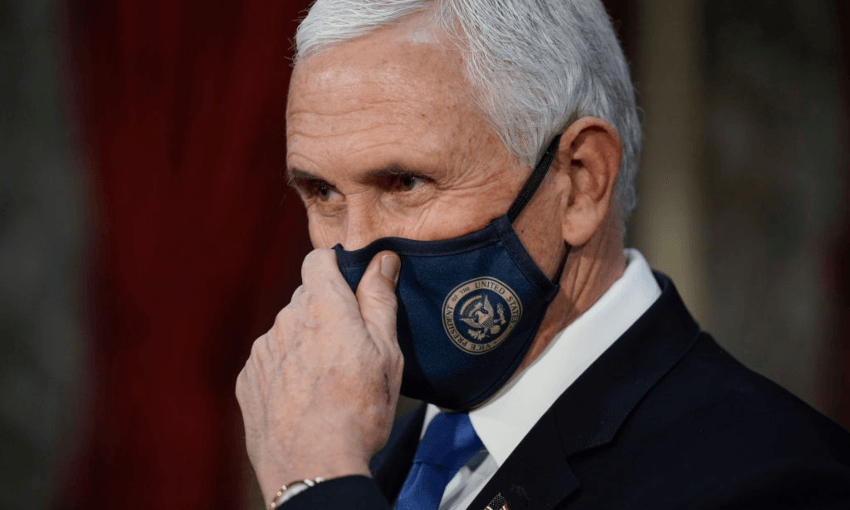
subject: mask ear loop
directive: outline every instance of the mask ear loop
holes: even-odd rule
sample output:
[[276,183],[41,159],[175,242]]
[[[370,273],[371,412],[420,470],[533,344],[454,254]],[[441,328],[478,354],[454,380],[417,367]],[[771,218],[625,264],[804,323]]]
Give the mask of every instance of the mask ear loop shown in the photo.
[[521,190],[507,212],[507,218],[513,223],[531,199],[546,175],[557,152],[561,135],[557,135],[549,145]]
[[[547,148],[543,155],[507,212],[508,219],[513,223],[531,199],[542,182],[550,167],[556,155],[561,137],[560,133],[552,141]],[[554,284],[558,285],[565,267],[567,259],[572,247],[569,243],[564,242],[566,249],[561,261],[560,266],[556,274],[551,280]]]

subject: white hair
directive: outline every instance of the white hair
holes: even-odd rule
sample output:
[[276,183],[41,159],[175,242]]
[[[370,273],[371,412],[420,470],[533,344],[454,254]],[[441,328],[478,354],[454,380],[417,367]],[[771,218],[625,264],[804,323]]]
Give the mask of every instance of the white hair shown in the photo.
[[466,76],[474,90],[478,106],[493,126],[508,150],[524,164],[531,166],[537,162],[551,140],[581,116],[596,116],[609,122],[618,131],[623,149],[615,191],[615,199],[624,220],[636,205],[634,181],[638,169],[642,136],[628,66],[604,7],[599,0],[317,0],[298,28],[296,35],[296,62],[330,47],[394,24],[411,15],[429,10],[435,14],[435,23],[463,50]]

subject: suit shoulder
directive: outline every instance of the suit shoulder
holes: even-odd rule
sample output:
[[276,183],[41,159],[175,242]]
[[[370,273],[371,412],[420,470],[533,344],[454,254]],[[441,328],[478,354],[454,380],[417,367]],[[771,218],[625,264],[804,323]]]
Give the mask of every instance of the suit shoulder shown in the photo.
[[850,496],[850,434],[777,385],[744,367],[706,335],[702,334],[691,350],[642,397],[608,445],[573,456],[570,465],[584,486],[579,498],[587,508],[828,508],[843,508]]
[[694,347],[648,395],[635,412],[636,420],[628,420],[649,434],[675,430],[674,435],[693,434],[692,438],[703,444],[712,444],[716,452],[735,453],[752,458],[800,456],[829,458],[850,466],[850,434],[783,388],[739,363],[707,334],[703,333]]

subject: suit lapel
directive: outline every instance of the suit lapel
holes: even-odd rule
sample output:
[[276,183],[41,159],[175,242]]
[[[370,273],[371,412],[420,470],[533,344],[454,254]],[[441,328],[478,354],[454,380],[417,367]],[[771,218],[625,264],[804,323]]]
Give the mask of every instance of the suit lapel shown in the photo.
[[396,421],[384,448],[377,453],[370,462],[370,469],[376,482],[384,495],[390,503],[395,501],[409,471],[412,465],[414,455],[419,441],[424,420],[426,405],[422,404],[416,409]]
[[518,510],[549,509],[565,499],[581,485],[569,467],[560,439],[560,435],[554,415],[547,412],[539,421],[472,502],[469,509],[484,510],[488,505],[493,510],[500,510],[503,503],[510,510]]
[[541,418],[473,501],[469,510],[483,510],[492,502],[498,506],[491,510],[500,510],[502,502],[511,510],[548,510],[564,501],[582,485],[569,466],[569,457],[593,448],[603,447],[611,442],[632,411],[657,382],[667,374],[694,345],[700,333],[699,328],[685,308],[671,281],[663,275],[655,273],[663,293],[644,315],[570,386]]

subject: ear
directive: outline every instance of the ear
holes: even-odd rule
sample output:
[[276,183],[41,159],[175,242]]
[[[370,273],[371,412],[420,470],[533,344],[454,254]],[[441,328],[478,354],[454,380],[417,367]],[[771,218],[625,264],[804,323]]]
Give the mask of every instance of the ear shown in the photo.
[[590,239],[602,223],[611,206],[611,198],[618,173],[621,156],[621,141],[617,131],[607,122],[597,117],[583,117],[572,124],[565,130],[561,138],[556,159],[560,176],[568,176],[569,184],[562,195],[560,204],[562,233],[564,240],[572,246],[581,246]]

